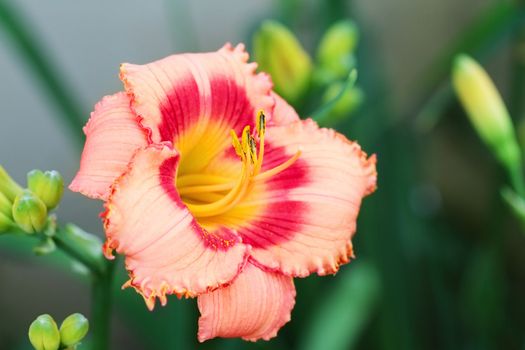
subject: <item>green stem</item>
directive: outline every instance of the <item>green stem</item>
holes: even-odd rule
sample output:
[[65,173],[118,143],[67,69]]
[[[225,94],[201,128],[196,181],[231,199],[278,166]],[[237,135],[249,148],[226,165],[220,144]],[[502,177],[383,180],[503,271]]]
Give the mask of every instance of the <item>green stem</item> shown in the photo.
[[354,87],[357,79],[357,72],[354,68],[350,73],[345,83],[338,94],[330,101],[320,107],[315,111],[310,114],[312,119],[313,119],[318,123],[323,126],[327,125],[330,121],[329,119],[331,111],[350,89]]
[[525,189],[524,180],[521,161],[518,165],[510,167],[507,167],[511,184],[516,193],[522,198],[525,198]]
[[111,298],[111,290],[115,263],[109,262],[107,264],[106,273],[98,276],[93,275],[92,288],[92,349],[99,350],[105,350],[109,349],[112,301]]
[[72,224],[68,224],[58,230],[53,237],[58,247],[60,248],[73,258],[88,267],[91,273],[92,281],[92,313],[91,317],[92,321],[93,349],[100,350],[105,350],[109,348],[110,323],[112,302],[111,301],[111,287],[113,278],[114,264],[104,259],[101,252],[101,242],[97,237],[84,231]]
[[[525,95],[525,21],[520,21],[519,25],[515,28],[513,35],[513,44],[511,50],[511,84],[509,110],[512,116],[520,120],[524,117],[525,107],[524,97]],[[525,1],[521,0],[518,3],[521,10],[525,9]]]
[[50,59],[45,55],[46,50],[38,44],[42,41],[35,35],[36,31],[31,31],[25,27],[25,23],[31,23],[29,19],[24,18],[23,14],[18,11],[14,5],[9,4],[9,1],[0,0],[0,29],[4,30],[14,45],[18,50],[19,55],[24,59],[33,73],[40,81],[45,91],[55,104],[61,113],[55,113],[69,128],[77,147],[82,145],[82,136],[81,132],[84,121],[82,117],[84,115],[82,106],[73,95],[70,88],[61,77],[59,71]]
[[91,330],[92,338],[92,348],[98,350],[107,350],[109,346],[110,325],[112,304],[111,299],[111,291],[114,267],[115,264],[104,259],[101,249],[102,242],[94,235],[86,232],[71,223],[58,228],[52,237],[57,247],[67,254],[68,256],[82,264],[88,268],[90,272],[92,280],[92,301]]
[[71,224],[64,225],[66,226],[58,228],[53,238],[57,246],[74,259],[81,263],[91,271],[93,275],[101,276],[107,273],[107,266],[102,254],[101,248],[102,244],[98,237],[82,230],[76,226]]

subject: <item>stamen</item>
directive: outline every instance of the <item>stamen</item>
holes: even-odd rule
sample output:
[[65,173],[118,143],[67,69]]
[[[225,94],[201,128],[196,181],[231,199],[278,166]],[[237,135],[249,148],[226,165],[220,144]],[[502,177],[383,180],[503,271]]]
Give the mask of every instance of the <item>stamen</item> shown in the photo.
[[[214,175],[200,174],[193,174],[181,175],[177,180],[177,186],[180,194],[185,199],[185,203],[192,214],[199,218],[205,218],[220,215],[230,210],[240,203],[253,183],[267,179],[278,174],[293,165],[300,155],[300,151],[283,163],[273,168],[261,173],[264,154],[264,140],[266,124],[266,118],[263,111],[259,111],[256,125],[256,130],[258,141],[251,135],[249,125],[244,128],[239,138],[233,129],[231,133],[232,145],[243,165],[238,179],[233,182],[231,178]],[[259,147],[257,150],[257,142]]]
[[246,181],[247,177],[247,162],[244,162],[240,177],[237,183],[233,189],[226,195],[221,199],[212,203],[206,204],[187,204],[188,209],[197,217],[208,217],[218,215],[223,213],[227,211],[233,207],[238,201],[240,195],[244,194],[246,188],[249,181]]
[[264,138],[266,126],[266,118],[263,111],[261,110],[257,119],[257,127],[256,125],[257,132],[259,139],[259,151],[258,160],[256,163],[254,173],[257,174],[259,173],[262,166],[264,155]]
[[244,155],[243,148],[234,130],[231,130],[230,133],[232,137],[232,144],[237,155],[242,158]]
[[197,185],[201,185],[205,184],[206,185],[215,184],[232,183],[232,188],[234,183],[231,178],[217,175],[209,174],[188,174],[186,175],[182,175],[177,178],[177,188],[181,189],[188,186]]
[[249,136],[249,148],[252,164],[257,164],[257,151],[255,139],[251,136]]
[[223,193],[208,192],[204,193],[191,193],[184,195],[184,201],[189,200],[193,201],[193,204],[205,204],[215,202],[223,198],[226,195]]
[[261,109],[258,114],[258,116],[256,126],[256,130],[259,137],[265,133],[266,123],[266,118],[264,113]]
[[184,195],[192,193],[218,192],[222,191],[226,191],[232,189],[235,184],[235,182],[227,182],[229,183],[225,183],[213,185],[207,185],[193,186],[183,187],[179,189],[179,193],[180,195]]
[[242,136],[242,146],[243,152],[247,153],[246,151],[249,147],[249,138],[251,137],[250,132],[250,126],[248,125],[243,129]]
[[297,151],[296,154],[285,162],[271,169],[259,174],[253,178],[255,181],[259,181],[264,180],[276,175],[290,167],[300,156],[301,155],[301,151]]

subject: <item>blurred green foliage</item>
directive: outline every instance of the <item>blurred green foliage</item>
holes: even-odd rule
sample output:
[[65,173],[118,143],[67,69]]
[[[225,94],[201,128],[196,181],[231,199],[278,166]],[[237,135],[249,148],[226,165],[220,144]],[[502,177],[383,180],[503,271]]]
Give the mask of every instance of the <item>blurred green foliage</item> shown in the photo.
[[[118,267],[113,296],[117,315],[148,349],[296,349],[523,349],[525,345],[525,236],[501,199],[499,191],[505,177],[474,134],[451,92],[449,74],[453,56],[464,51],[487,63],[501,52],[513,52],[522,45],[525,11],[522,1],[495,1],[434,61],[413,85],[413,98],[406,110],[395,109],[385,73],[374,47],[373,39],[350,1],[332,0],[308,2],[285,0],[275,3],[274,19],[279,20],[300,37],[313,37],[319,43],[326,30],[339,20],[351,18],[359,29],[359,44],[355,53],[359,74],[359,86],[365,97],[362,107],[352,112],[352,118],[337,117],[338,128],[352,139],[357,139],[363,148],[378,155],[379,189],[374,195],[365,199],[354,240],[358,261],[345,266],[335,278],[314,276],[296,280],[297,302],[290,321],[271,342],[248,343],[235,339],[215,339],[198,346],[196,340],[196,321],[198,314],[194,301],[172,298],[166,307],[148,312],[139,296],[131,290],[119,290],[125,280],[124,269]],[[72,96],[63,79],[45,57],[36,37],[19,14],[13,15],[16,3],[0,0],[0,23],[13,39],[13,47],[25,60],[49,96],[50,103],[60,107],[62,112],[56,122],[68,121],[74,142],[78,142],[80,133],[78,96]],[[522,56],[513,55],[505,65],[511,78],[510,91],[502,97],[509,100],[510,112],[517,123],[523,123],[524,61]],[[0,248],[20,256],[31,255],[30,242],[0,236]],[[312,89],[312,98],[298,108],[304,117],[322,104],[323,89]],[[57,252],[45,259],[63,267],[64,257]],[[523,211],[523,204],[507,193],[516,210]],[[303,13],[316,13],[316,18],[301,18]],[[309,26],[300,26],[306,20]]]

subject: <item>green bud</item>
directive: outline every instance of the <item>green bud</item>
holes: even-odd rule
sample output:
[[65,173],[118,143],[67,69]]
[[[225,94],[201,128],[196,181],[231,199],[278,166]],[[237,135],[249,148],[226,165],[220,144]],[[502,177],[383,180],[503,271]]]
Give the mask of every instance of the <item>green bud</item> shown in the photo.
[[0,212],[0,233],[2,233],[7,231],[11,228],[12,228],[14,224],[10,218],[6,215],[4,213]]
[[59,172],[53,170],[51,171],[32,170],[27,175],[27,180],[28,188],[40,198],[45,204],[49,210],[54,209],[60,202],[63,192],[63,179]]
[[55,350],[59,349],[60,343],[60,334],[56,324],[52,317],[49,315],[45,314],[38,317],[30,326],[28,335],[31,343],[36,350]]
[[79,313],[74,313],[66,318],[62,323],[60,327],[60,333],[62,345],[67,347],[75,345],[83,339],[87,333],[89,328],[89,322],[86,317]]
[[13,180],[0,164],[0,192],[2,193],[12,202],[16,196],[22,192],[22,188]]
[[312,71],[312,64],[311,59],[298,40],[291,31],[281,24],[274,21],[268,20],[263,23],[261,27],[255,34],[253,38],[254,56],[256,61],[259,65],[260,70],[270,74],[274,84],[275,91],[292,104],[296,103],[302,97],[309,87]]
[[4,214],[6,216],[11,217],[12,213],[12,207],[13,203],[1,192],[0,193],[0,213]]
[[353,53],[357,45],[359,34],[358,29],[354,22],[349,20],[342,20],[332,25],[326,32],[320,42],[316,56],[320,70],[323,74],[326,82],[329,82],[346,77],[355,65],[355,60]]
[[47,208],[40,198],[39,198],[29,190],[25,190],[15,198],[12,210],[12,214],[15,221],[25,232],[32,233],[41,231],[45,226],[47,219]]
[[514,128],[508,112],[494,84],[484,69],[474,60],[466,55],[458,55],[455,60],[453,70],[453,85],[457,94],[473,125],[479,135],[494,153],[497,158],[501,162],[509,169],[515,169],[521,166],[521,153],[517,142]]
[[346,89],[329,112],[330,116],[328,118],[335,121],[347,117],[357,110],[357,109],[362,103],[364,99],[363,91],[359,88],[355,87],[351,87],[347,90],[345,86],[346,84],[341,82],[337,82],[330,85],[325,92],[323,96],[323,103],[328,103],[336,98],[341,93],[342,89]]

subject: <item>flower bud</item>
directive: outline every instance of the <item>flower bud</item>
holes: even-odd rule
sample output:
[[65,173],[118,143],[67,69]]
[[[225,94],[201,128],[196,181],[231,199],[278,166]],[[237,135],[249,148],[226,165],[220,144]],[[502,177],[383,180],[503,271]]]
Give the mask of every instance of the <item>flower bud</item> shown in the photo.
[[485,70],[474,60],[466,55],[458,55],[455,60],[453,70],[453,84],[456,92],[473,125],[477,132],[483,140],[491,149],[499,160],[509,169],[518,167],[521,162],[521,156],[513,125],[508,112],[499,93]]
[[31,343],[36,350],[55,350],[59,349],[60,343],[60,334],[56,324],[52,317],[49,315],[45,314],[38,317],[30,326],[28,335]]
[[63,179],[59,172],[55,171],[49,171],[43,172],[40,170],[32,170],[27,175],[27,180],[28,188],[41,199],[49,210],[54,209],[60,202],[63,192]]
[[[331,109],[327,118],[334,121],[337,121],[348,116],[357,110],[357,109],[362,103],[364,99],[364,95],[361,89],[356,87],[345,88],[345,83],[337,82],[330,85],[325,92],[323,96],[323,103],[329,103],[336,98],[341,92],[343,93]],[[343,88],[346,90],[342,92]]]
[[8,231],[14,224],[10,218],[6,215],[4,213],[0,212],[0,233],[2,233]]
[[15,221],[25,232],[32,233],[41,231],[45,226],[47,219],[47,208],[40,198],[39,198],[29,190],[25,190],[15,198],[12,210],[12,214]]
[[0,166],[0,192],[2,193],[12,202],[16,196],[22,192],[22,188],[13,180],[1,165]]
[[87,333],[89,328],[89,322],[86,317],[79,313],[74,313],[66,318],[62,323],[60,327],[61,344],[67,347],[75,345],[83,339]]
[[343,78],[348,75],[351,69],[354,68],[355,60],[353,53],[357,45],[359,33],[356,24],[349,20],[342,20],[332,25],[326,32],[321,40],[318,48],[316,57],[319,64],[319,68],[323,73],[327,82]]
[[275,91],[292,104],[296,103],[304,94],[309,86],[312,70],[312,65],[311,60],[308,54],[303,48],[298,40],[291,31],[281,24],[277,22],[268,20],[263,23],[261,27],[255,34],[253,40],[254,53],[255,61],[258,62],[260,70],[270,74],[274,84]]
[[12,207],[13,203],[1,192],[0,193],[0,213],[5,214],[3,215],[8,216],[10,217],[12,214]]

